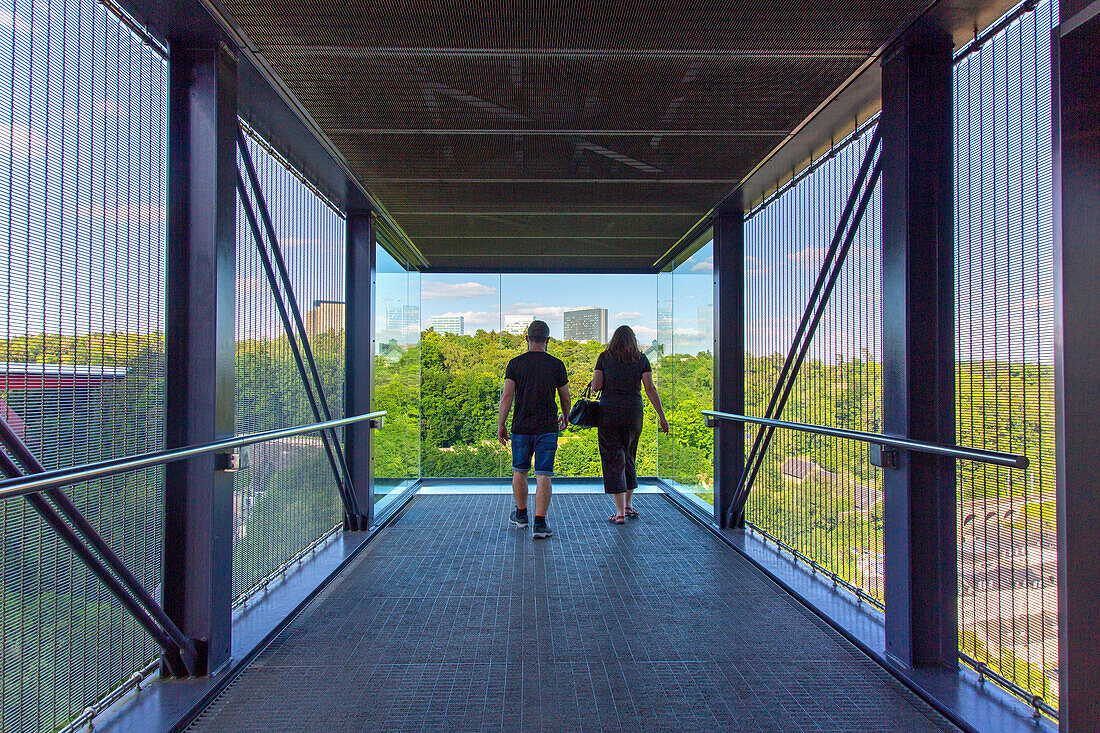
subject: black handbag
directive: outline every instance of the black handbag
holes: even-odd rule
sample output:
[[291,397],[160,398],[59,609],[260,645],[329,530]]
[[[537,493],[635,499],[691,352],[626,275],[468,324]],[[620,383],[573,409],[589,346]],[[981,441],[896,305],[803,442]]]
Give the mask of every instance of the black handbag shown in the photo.
[[591,382],[572,408],[569,415],[569,424],[582,428],[598,427],[599,419],[599,402],[592,398]]

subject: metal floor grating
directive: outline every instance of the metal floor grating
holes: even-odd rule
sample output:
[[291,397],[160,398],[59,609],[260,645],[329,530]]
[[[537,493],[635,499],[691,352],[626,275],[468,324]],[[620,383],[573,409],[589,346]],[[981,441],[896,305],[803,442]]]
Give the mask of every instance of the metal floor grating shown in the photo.
[[620,527],[606,523],[610,501],[599,495],[568,494],[554,497],[550,519],[556,537],[540,541],[507,525],[508,495],[419,496],[256,660],[190,727],[195,731],[626,731],[928,731],[956,729],[868,658],[772,584],[742,558],[657,495],[636,498],[642,518]]

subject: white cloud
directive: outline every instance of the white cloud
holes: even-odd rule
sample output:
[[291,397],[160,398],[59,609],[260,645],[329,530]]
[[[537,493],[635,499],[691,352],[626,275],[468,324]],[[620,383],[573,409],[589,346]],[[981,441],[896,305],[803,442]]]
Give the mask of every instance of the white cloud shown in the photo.
[[707,339],[712,339],[712,334],[695,328],[676,328],[673,332],[673,336],[675,340],[686,339],[684,340]]
[[564,312],[577,309],[572,306],[567,307],[561,306],[548,306],[536,303],[520,303],[512,303],[505,311],[505,315],[530,315],[534,318],[546,321],[555,320],[562,320]]
[[646,326],[633,326],[632,328],[643,351],[649,344],[657,338],[657,333],[656,329]]
[[[822,246],[810,246],[787,254],[785,258],[789,261],[817,268],[823,263],[828,252],[828,247]],[[878,254],[877,249],[858,244],[852,244],[846,256],[846,260],[865,260],[874,261]]]
[[21,17],[16,17],[10,10],[0,10],[0,26],[17,29],[21,31],[31,31],[31,26]]
[[9,150],[16,159],[41,158],[45,156],[45,141],[26,125],[19,123],[13,124],[0,124],[0,150]]
[[[439,315],[446,317],[456,317],[461,316],[463,320],[464,329],[467,333],[471,333],[479,329],[488,330],[500,330],[500,316],[498,312],[494,311],[450,311]],[[424,327],[426,328],[430,326],[431,321],[429,317],[425,322]]]
[[635,321],[642,318],[643,314],[637,311],[625,311],[615,314],[612,318],[619,321]]
[[745,273],[748,275],[763,275],[768,273],[771,271],[771,267],[765,264],[760,258],[753,256],[746,256],[745,261]]
[[818,266],[822,263],[827,252],[827,247],[807,247],[792,253],[787,254],[787,259],[793,262],[810,265]]
[[713,258],[709,257],[694,264],[691,269],[691,272],[709,272],[713,271]]
[[451,283],[433,282],[428,282],[423,285],[421,291],[421,299],[426,300],[449,299],[467,299],[493,296],[498,293],[497,288],[489,286],[476,282]]
[[261,278],[249,277],[238,277],[236,280],[236,288],[238,293],[247,293],[251,294],[263,292],[267,289],[267,282]]

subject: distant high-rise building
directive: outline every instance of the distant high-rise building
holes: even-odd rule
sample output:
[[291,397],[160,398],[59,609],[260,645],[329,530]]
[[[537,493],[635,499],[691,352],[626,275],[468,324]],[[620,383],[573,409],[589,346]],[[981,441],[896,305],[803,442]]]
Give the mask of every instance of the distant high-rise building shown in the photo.
[[504,315],[502,329],[505,332],[517,335],[524,335],[528,327],[534,319],[533,315],[526,314],[524,315]]
[[565,340],[586,341],[593,340],[603,343],[607,343],[607,308],[589,307],[565,312],[563,318],[563,335]]
[[706,305],[704,306],[699,306],[697,310],[698,325],[698,329],[701,333],[706,334],[713,332],[713,314],[714,312],[713,305]]
[[663,303],[658,305],[657,316],[657,332],[658,340],[663,344],[671,345],[673,337],[672,331],[673,327],[673,318],[671,304]]
[[345,305],[343,301],[315,300],[313,304],[313,308],[305,313],[305,325],[307,337],[311,338],[319,334],[331,331],[345,331]]
[[458,316],[433,316],[431,319],[431,327],[438,333],[450,333],[460,336],[464,336],[464,317],[460,315]]
[[386,329],[390,331],[395,331],[402,332],[410,327],[414,327],[418,332],[420,325],[420,310],[419,306],[409,305],[401,305],[388,308],[386,314]]

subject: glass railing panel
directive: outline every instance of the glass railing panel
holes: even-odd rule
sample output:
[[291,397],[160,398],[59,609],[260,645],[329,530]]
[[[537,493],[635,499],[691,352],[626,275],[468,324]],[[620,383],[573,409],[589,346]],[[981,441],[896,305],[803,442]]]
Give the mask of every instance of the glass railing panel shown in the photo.
[[708,235],[701,240],[702,246],[679,263],[672,272],[672,348],[663,360],[672,366],[673,376],[671,390],[672,400],[667,409],[673,446],[671,476],[677,487],[696,501],[713,506],[713,433],[705,424],[701,411],[713,408],[713,346],[714,342],[713,277],[713,243]]
[[420,331],[421,323],[419,282],[415,282],[413,273],[381,244],[376,245],[374,390],[373,409],[388,411],[384,430],[376,431],[374,437],[374,495],[376,508],[381,508],[380,502],[388,501],[419,476],[419,446],[418,427],[420,412]]
[[496,415],[502,380],[504,355],[517,349],[522,337],[502,331],[501,304],[501,276],[497,274],[445,274],[425,273],[420,278],[422,317],[420,381],[421,387],[420,429],[422,452],[422,472],[425,477],[498,477],[511,474],[507,451],[496,439]]
[[[674,359],[668,358],[673,352],[673,275],[670,269],[657,274],[656,346],[653,363],[658,392],[667,416],[671,413],[675,405],[673,393],[675,370]],[[675,451],[675,439],[671,432],[667,434],[659,433],[657,439],[658,461],[658,475],[662,478],[670,481],[674,480],[673,471]]]

